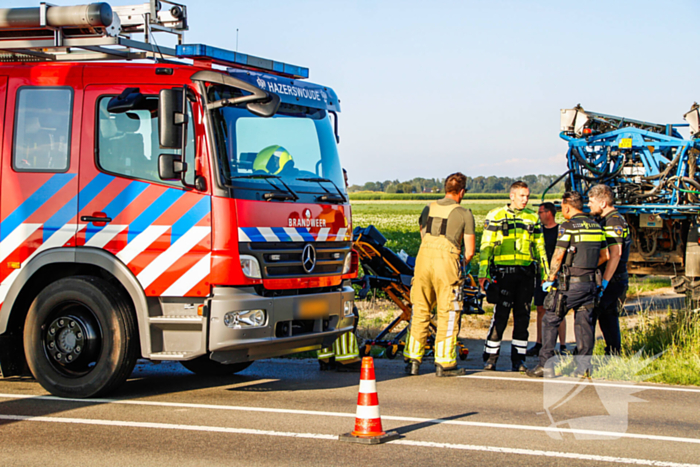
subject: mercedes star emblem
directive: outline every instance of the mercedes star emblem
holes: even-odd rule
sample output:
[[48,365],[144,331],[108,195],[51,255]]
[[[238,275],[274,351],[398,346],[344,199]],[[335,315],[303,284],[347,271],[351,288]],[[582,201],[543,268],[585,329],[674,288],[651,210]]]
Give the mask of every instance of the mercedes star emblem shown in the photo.
[[316,263],[316,253],[315,249],[312,244],[307,244],[304,248],[302,254],[302,264],[303,268],[307,273],[311,273],[315,267]]

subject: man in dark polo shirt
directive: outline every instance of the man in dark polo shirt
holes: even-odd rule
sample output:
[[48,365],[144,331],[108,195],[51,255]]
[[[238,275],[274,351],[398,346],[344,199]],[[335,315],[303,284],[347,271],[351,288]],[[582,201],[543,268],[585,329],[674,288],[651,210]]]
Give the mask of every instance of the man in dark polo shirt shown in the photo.
[[[469,263],[475,251],[474,219],[470,211],[460,206],[465,190],[466,176],[460,173],[455,173],[447,177],[445,184],[445,198],[434,202],[425,208],[420,218],[421,244],[416,260],[410,296],[412,307],[412,316],[409,334],[404,350],[404,357],[407,361],[406,373],[410,375],[418,375],[427,340],[432,309],[437,308],[437,327],[434,350],[436,373],[438,377],[463,375],[466,371],[457,367],[456,342],[459,331],[462,306],[461,295],[463,278],[461,269]],[[460,258],[463,249],[465,254]]]
[[[544,202],[539,207],[538,213],[543,229],[543,234],[548,264],[550,263],[555,250],[557,240],[559,224],[556,223],[556,208],[554,204],[550,202]],[[536,344],[527,351],[526,356],[530,357],[534,356],[538,356],[542,345],[542,319],[545,313],[544,302],[547,293],[542,290],[539,277],[534,292],[534,302],[537,309],[537,333]],[[559,332],[560,352],[566,351],[566,319],[564,318],[559,328]]]

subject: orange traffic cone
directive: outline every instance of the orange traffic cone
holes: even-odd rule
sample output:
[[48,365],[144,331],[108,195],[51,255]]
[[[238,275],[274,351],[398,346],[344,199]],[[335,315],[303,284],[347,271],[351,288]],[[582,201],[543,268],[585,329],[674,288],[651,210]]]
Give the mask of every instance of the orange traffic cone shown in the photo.
[[386,433],[382,430],[382,424],[379,409],[373,360],[373,357],[363,357],[362,365],[355,425],[354,431],[339,436],[339,440],[343,441],[360,443],[365,444],[378,444],[397,439],[399,438],[399,434],[394,431]]

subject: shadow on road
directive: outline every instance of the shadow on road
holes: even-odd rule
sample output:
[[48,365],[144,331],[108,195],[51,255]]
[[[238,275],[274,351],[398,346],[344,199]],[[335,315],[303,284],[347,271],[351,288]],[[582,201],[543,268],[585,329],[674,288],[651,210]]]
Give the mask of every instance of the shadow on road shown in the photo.
[[470,416],[477,415],[479,412],[470,412],[459,415],[456,415],[448,417],[441,417],[440,419],[436,419],[405,426],[393,429],[395,431],[401,435],[405,435],[408,433],[421,429],[434,426],[441,423],[442,421],[455,420]]

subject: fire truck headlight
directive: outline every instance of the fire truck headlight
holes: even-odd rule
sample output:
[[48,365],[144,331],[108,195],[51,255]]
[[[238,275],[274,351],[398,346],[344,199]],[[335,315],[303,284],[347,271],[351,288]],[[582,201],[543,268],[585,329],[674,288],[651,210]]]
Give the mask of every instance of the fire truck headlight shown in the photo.
[[261,271],[260,266],[258,261],[255,257],[247,255],[240,255],[240,261],[241,267],[243,272],[246,277],[256,279],[261,279]]
[[260,327],[265,325],[266,319],[266,311],[261,309],[254,310],[246,310],[229,312],[225,314],[223,320],[225,325],[230,328],[239,329],[243,327]]
[[346,274],[350,272],[352,267],[352,254],[348,253],[345,258],[343,268],[342,274]]

